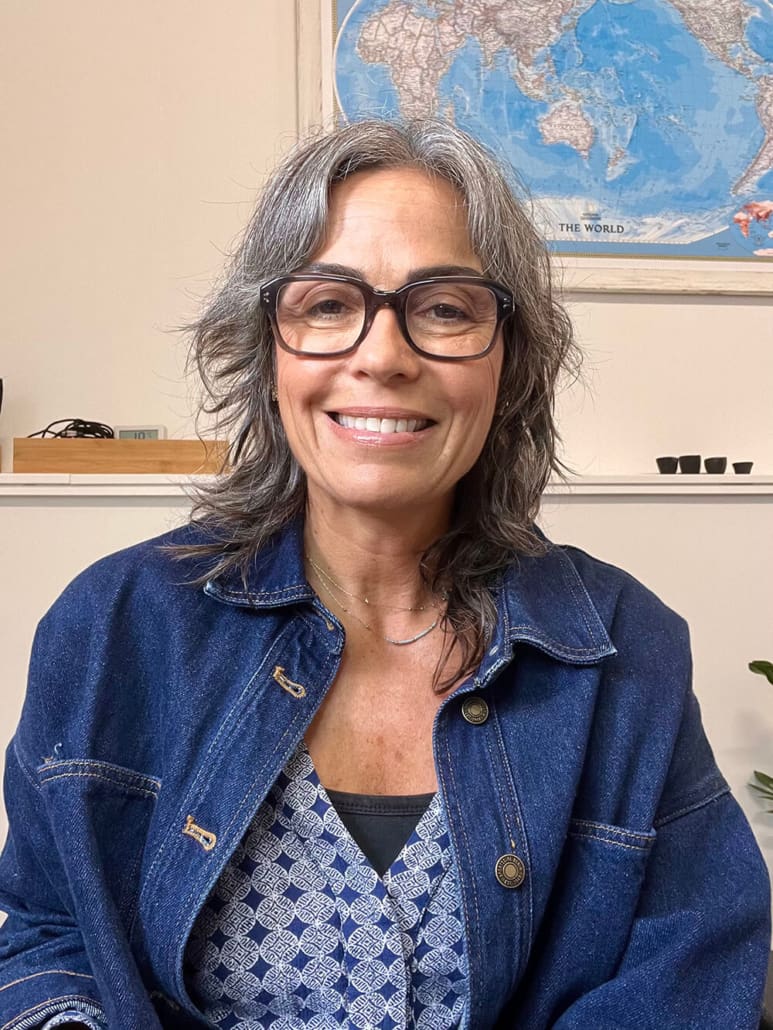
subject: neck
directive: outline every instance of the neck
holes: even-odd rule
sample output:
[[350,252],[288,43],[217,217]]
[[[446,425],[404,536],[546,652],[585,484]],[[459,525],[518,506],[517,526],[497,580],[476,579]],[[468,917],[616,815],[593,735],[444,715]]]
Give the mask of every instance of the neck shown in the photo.
[[372,603],[410,608],[425,604],[430,598],[420,572],[421,557],[428,547],[445,532],[448,524],[447,513],[404,516],[377,515],[348,510],[331,514],[309,503],[307,510],[305,529],[305,553],[349,592],[360,597],[368,597]]

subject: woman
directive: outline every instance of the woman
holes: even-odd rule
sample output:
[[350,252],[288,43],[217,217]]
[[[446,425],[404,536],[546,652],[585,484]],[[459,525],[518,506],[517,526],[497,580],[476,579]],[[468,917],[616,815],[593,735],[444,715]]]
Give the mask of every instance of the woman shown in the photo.
[[3,932],[2,1026],[182,1027],[654,1027],[751,1028],[757,1023],[769,944],[767,874],[748,827],[714,763],[691,689],[686,625],[636,581],[581,552],[549,544],[532,524],[548,474],[559,467],[552,410],[556,378],[575,359],[570,326],[552,296],[545,251],[499,168],[476,143],[446,126],[365,122],[304,143],[283,162],[268,185],[220,290],[194,329],[194,353],[217,414],[234,438],[229,469],[200,501],[191,526],[104,560],[81,575],[45,617],[36,639],[25,711],[8,757],[9,840],[0,865],[3,904],[11,913]]

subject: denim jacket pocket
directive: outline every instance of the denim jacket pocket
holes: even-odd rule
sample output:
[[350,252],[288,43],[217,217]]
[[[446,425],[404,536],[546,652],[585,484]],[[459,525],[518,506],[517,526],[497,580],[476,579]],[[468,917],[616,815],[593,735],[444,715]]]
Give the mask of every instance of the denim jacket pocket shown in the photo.
[[535,973],[547,993],[556,992],[566,998],[577,997],[611,978],[624,955],[639,902],[649,856],[656,837],[655,831],[644,832],[575,817],[570,822],[549,904],[535,956]]
[[47,759],[36,771],[39,786],[47,808],[52,829],[62,851],[71,853],[69,866],[80,877],[69,884],[75,907],[93,897],[112,898],[121,924],[129,926],[139,892],[139,871],[149,827],[161,786],[159,778],[111,763],[93,759]]

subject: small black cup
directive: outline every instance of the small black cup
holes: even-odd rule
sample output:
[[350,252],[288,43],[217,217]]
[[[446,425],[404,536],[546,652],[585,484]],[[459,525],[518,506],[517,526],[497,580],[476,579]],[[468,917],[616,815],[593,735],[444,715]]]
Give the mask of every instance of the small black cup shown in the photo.
[[701,455],[681,455],[678,460],[681,473],[686,474],[696,474],[700,473],[701,465]]
[[706,473],[713,474],[721,474],[726,471],[727,463],[727,457],[711,457],[704,460],[704,465]]
[[749,461],[744,461],[740,462],[733,462],[733,468],[736,474],[750,474],[753,464],[753,462]]
[[656,462],[658,469],[661,474],[671,474],[676,473],[678,465],[678,458],[672,456],[656,457]]

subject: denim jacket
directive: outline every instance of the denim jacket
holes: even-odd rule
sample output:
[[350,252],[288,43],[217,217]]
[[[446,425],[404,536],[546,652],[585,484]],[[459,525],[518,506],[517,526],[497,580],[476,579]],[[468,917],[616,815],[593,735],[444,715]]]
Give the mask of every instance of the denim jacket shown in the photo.
[[[545,556],[517,560],[493,586],[499,619],[481,666],[440,707],[433,728],[434,761],[460,879],[471,988],[469,1026],[609,1030],[627,1027],[750,1030],[757,1025],[769,946],[769,889],[766,869],[746,821],[717,769],[691,692],[688,635],[684,622],[628,575],[575,549],[551,546]],[[79,576],[42,620],[35,639],[26,704],[7,756],[6,795],[11,830],[0,862],[0,906],[10,914],[0,933],[0,1029],[39,1027],[62,1011],[82,1011],[110,1030],[145,1030],[207,1026],[186,994],[182,955],[198,912],[335,678],[345,641],[342,627],[311,590],[303,574],[302,527],[294,523],[255,559],[247,578],[222,576],[201,589],[189,586],[196,562],[175,562],[157,544],[199,540],[204,530],[191,526],[108,557]],[[519,858],[526,876],[508,879],[499,860],[509,854]],[[387,681],[379,703],[390,704]]]

